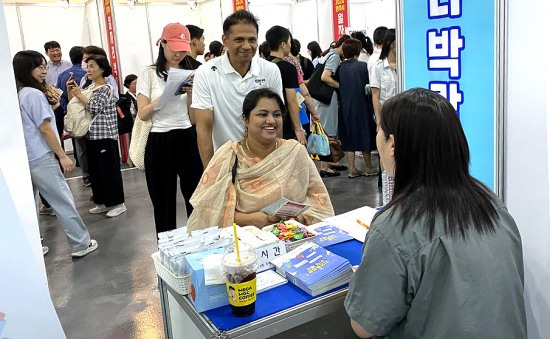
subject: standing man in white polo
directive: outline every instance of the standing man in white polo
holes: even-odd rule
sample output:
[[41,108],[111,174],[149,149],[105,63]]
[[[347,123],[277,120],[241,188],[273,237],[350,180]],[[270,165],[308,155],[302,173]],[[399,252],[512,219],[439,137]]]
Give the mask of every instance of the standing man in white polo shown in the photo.
[[223,25],[223,43],[228,52],[218,58],[213,59],[202,65],[195,73],[193,89],[193,101],[191,108],[195,110],[196,126],[199,150],[203,166],[207,166],[216,149],[228,141],[237,141],[243,138],[245,129],[242,114],[242,104],[245,97],[250,91],[260,88],[270,88],[283,98],[281,76],[279,70],[275,64],[255,56],[258,43],[258,23],[253,14],[247,11],[240,10],[227,17]]

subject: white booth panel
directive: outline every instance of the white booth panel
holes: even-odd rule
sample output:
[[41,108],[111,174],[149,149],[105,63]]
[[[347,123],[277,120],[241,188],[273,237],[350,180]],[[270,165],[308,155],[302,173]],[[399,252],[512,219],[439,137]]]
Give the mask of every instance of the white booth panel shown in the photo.
[[375,29],[380,26],[384,26],[388,28],[396,28],[396,24],[397,10],[396,0],[383,0],[381,1],[371,2],[365,3],[365,11],[364,9],[366,27],[368,36],[372,39],[372,35]]
[[327,49],[334,40],[333,25],[332,0],[317,0],[318,6],[318,12],[317,19],[319,22],[319,38],[318,42],[320,46],[323,51]]
[[316,0],[308,0],[304,1],[300,1],[292,7],[292,29],[293,37],[301,42],[301,55],[308,57],[307,48],[307,44],[312,41],[318,41],[318,18],[311,14],[316,12]]
[[158,54],[158,47],[155,45],[157,41],[161,36],[163,28],[168,24],[177,22],[184,25],[191,24],[201,27],[201,23],[199,9],[191,10],[187,3],[177,4],[172,3],[170,4],[162,4],[148,3],[148,7],[150,27],[151,34],[152,48],[154,59],[156,59]]
[[219,0],[213,0],[215,1],[206,2],[200,5],[199,9],[200,15],[200,19],[201,23],[200,27],[204,29],[204,33],[206,48],[207,52],[209,43],[215,40],[221,41],[223,33],[223,21],[225,18],[223,17]]
[[102,40],[100,26],[100,17],[98,11],[98,3],[94,0],[86,3],[86,14],[88,26],[89,36],[89,45],[101,46],[103,45]]
[[19,51],[24,49],[23,43],[21,40],[21,34],[17,14],[17,10],[15,5],[4,5],[4,10],[6,22],[10,52],[12,57]]
[[[134,74],[138,75],[141,68],[145,66],[153,63],[151,51],[151,44],[148,36],[149,34],[147,26],[146,7],[143,5],[138,5],[131,9],[125,4],[115,3],[115,18],[118,50],[119,54],[121,77],[121,82],[129,74]],[[125,90],[120,89],[122,93]]]
[[291,29],[291,4],[275,4],[265,3],[261,1],[257,1],[250,4],[250,10],[255,16],[259,18],[259,29],[258,40],[260,43],[264,41],[267,30],[276,25],[282,26]]
[[60,43],[63,53],[63,59],[69,60],[69,51],[72,46],[84,46],[89,45],[90,39],[87,20],[85,13],[85,7],[82,5],[73,5],[66,9],[59,6],[43,6],[27,5],[19,7],[21,18],[21,22],[26,49],[35,50],[44,53],[44,43],[48,41],[54,40]]

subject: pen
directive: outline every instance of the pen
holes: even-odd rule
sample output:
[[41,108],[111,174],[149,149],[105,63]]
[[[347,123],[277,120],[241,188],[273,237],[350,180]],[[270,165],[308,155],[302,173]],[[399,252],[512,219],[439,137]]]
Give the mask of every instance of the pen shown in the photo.
[[356,220],[358,224],[364,227],[368,230],[369,230],[369,226],[365,223],[358,219]]

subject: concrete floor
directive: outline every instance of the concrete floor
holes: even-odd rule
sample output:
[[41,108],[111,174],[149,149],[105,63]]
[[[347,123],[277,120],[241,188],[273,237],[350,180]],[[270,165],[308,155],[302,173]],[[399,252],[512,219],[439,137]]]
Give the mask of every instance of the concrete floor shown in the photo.
[[[91,189],[84,187],[77,168],[68,180],[78,209],[92,236],[100,244],[97,251],[81,259],[72,259],[65,235],[58,226],[56,217],[40,216],[40,227],[44,245],[51,248],[45,259],[51,296],[67,337],[71,339],[87,338],[138,338],[149,339],[164,338],[160,302],[155,270],[150,254],[156,251],[156,239],[152,207],[148,194],[143,171],[135,169],[123,170],[124,189],[128,211],[117,218],[110,219],[102,215],[92,215],[87,211],[94,206],[89,200]],[[337,214],[366,205],[375,206],[380,204],[381,197],[377,190],[377,177],[347,179],[347,170],[339,177],[324,179]],[[304,325],[290,333],[283,333],[275,338],[354,338],[347,316],[343,310]],[[178,223],[184,225],[186,221],[182,197],[178,194]],[[363,163],[359,157],[357,163]]]

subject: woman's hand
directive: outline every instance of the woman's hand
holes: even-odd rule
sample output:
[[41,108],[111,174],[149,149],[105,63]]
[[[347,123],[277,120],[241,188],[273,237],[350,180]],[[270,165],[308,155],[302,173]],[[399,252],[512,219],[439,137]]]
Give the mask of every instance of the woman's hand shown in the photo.
[[242,226],[253,225],[259,228],[274,224],[280,220],[280,218],[275,216],[271,216],[266,214],[262,212],[244,213],[235,211],[235,223]]
[[65,156],[60,158],[60,163],[63,170],[64,174],[68,174],[73,170],[74,166],[72,160],[65,155]]
[[72,95],[77,97],[81,95],[82,94],[81,91],[80,87],[75,84],[70,88],[70,90],[68,86],[68,88],[70,92]]

